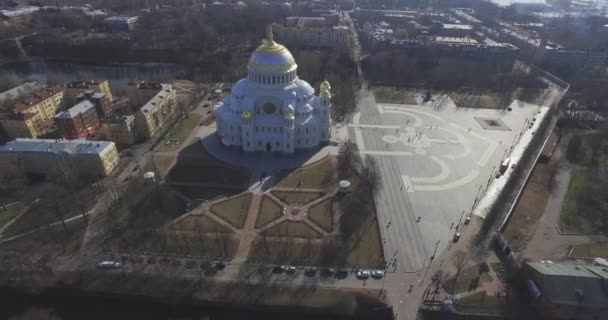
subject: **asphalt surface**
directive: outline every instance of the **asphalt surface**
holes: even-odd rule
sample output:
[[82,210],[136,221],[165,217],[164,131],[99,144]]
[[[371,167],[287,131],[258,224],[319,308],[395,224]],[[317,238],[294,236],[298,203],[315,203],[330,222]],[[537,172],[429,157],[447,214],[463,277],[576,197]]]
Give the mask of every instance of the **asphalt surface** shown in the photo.
[[[511,112],[498,110],[459,108],[448,98],[436,95],[435,101],[422,105],[402,105],[378,104],[367,90],[362,90],[358,98],[360,115],[355,115],[349,129],[350,138],[358,144],[360,153],[377,158],[381,171],[382,183],[376,201],[386,260],[390,262],[389,271],[404,272],[419,272],[437,255],[449,245],[458,227],[462,228],[464,221],[496,175],[502,161],[506,158],[522,132],[528,129],[528,122],[534,118],[537,106],[529,104],[514,104]],[[480,118],[497,120],[501,125],[488,127]]]

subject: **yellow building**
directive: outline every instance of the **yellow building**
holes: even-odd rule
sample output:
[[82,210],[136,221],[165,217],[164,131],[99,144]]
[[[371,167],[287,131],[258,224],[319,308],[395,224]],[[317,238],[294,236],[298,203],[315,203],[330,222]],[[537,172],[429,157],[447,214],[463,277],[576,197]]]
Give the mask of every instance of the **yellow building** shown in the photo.
[[66,97],[72,100],[76,99],[77,96],[86,91],[90,91],[103,93],[106,104],[109,105],[112,103],[113,99],[109,84],[107,80],[91,80],[87,81],[80,81],[68,83],[65,85],[66,91]]
[[130,145],[136,143],[135,117],[131,115],[126,116],[115,116],[105,120],[103,124],[103,131],[105,135],[105,139],[116,143],[120,145]]
[[0,147],[0,169],[5,168],[11,170],[18,168],[27,173],[46,175],[58,175],[69,172],[76,173],[80,176],[85,176],[99,178],[109,175],[120,161],[115,142],[103,141],[69,140],[35,139],[25,139],[19,138]]
[[54,123],[53,119],[55,115],[60,109],[63,101],[64,93],[63,88],[54,87],[56,88],[43,88],[35,91],[14,105],[12,113],[3,115],[0,123],[6,133],[11,139],[20,138],[35,138],[45,134],[53,129]]
[[144,138],[149,138],[156,134],[162,126],[170,117],[176,109],[176,93],[171,84],[151,83],[140,83],[136,89],[135,96],[142,97],[150,96],[153,89],[155,93],[135,114],[135,121],[137,130],[140,136]]

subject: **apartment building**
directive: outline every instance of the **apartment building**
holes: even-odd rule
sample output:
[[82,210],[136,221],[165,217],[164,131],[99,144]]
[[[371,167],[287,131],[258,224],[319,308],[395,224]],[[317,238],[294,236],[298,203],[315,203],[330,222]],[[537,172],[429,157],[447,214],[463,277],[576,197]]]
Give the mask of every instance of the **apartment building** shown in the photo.
[[349,31],[346,26],[337,24],[337,21],[332,21],[330,15],[326,17],[287,17],[284,25],[276,24],[273,25],[273,30],[277,39],[281,42],[289,46],[323,47],[344,48],[348,47],[349,35]]
[[82,175],[99,178],[109,175],[119,162],[119,156],[114,142],[104,141],[70,140],[32,139],[19,138],[0,146],[0,168],[16,168],[25,172],[49,176],[62,174],[66,172],[75,172]]
[[171,84],[139,82],[130,86],[130,96],[133,96],[134,101],[140,102],[145,100],[150,97],[141,108],[139,108],[135,114],[135,122],[139,136],[145,138],[149,138],[156,134],[161,127],[170,117],[176,109],[176,93]]
[[21,138],[35,138],[43,135],[52,130],[54,125],[53,118],[61,108],[64,96],[64,88],[56,87],[51,88],[43,88],[32,92],[24,98],[20,99],[14,106],[12,112],[2,115],[2,119],[0,119],[0,124],[10,139]]
[[66,90],[66,99],[74,101],[83,98],[83,93],[87,93],[90,95],[91,92],[95,93],[99,93],[103,94],[103,100],[104,98],[103,106],[104,110],[102,110],[103,114],[104,115],[100,115],[100,119],[111,114],[110,106],[114,98],[111,92],[109,84],[107,80],[90,80],[86,81],[79,81],[67,83],[65,86]]
[[135,143],[137,138],[137,134],[135,126],[135,117],[132,115],[122,116],[124,115],[116,115],[111,117],[104,120],[103,126],[103,130],[105,135],[105,139],[114,142],[119,145],[130,145]]
[[72,139],[87,138],[95,134],[101,126],[101,123],[96,108],[95,101],[89,100],[82,100],[72,107],[55,115],[55,122],[59,135],[65,139]]

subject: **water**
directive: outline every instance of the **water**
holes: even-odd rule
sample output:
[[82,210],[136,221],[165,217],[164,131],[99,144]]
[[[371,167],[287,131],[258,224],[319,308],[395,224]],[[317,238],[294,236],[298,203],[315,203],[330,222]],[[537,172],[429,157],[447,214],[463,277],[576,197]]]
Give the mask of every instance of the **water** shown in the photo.
[[20,83],[27,81],[37,81],[41,83],[45,83],[49,80],[55,83],[63,83],[72,81],[92,79],[106,79],[113,85],[117,86],[126,85],[129,81],[140,80],[158,81],[172,79],[176,77],[178,70],[177,66],[170,64],[149,63],[143,64],[110,64],[104,65],[82,64],[67,62],[36,60],[33,61],[13,63],[5,65],[0,68],[0,78],[8,78],[16,81]]

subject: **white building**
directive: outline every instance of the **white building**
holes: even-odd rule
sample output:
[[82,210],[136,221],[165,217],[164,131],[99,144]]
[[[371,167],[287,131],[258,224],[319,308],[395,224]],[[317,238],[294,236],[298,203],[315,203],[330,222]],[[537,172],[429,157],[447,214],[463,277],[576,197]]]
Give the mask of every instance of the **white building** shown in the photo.
[[104,177],[110,174],[119,162],[119,156],[114,142],[104,141],[70,140],[35,139],[25,139],[19,138],[0,146],[0,169],[14,169],[15,167],[28,173],[34,173],[44,175],[53,175],[74,170],[84,176]]
[[284,46],[274,42],[272,32],[269,27],[267,39],[251,56],[247,68],[248,72],[247,77],[238,81],[232,88],[231,94],[215,106],[217,122],[217,131],[224,145],[241,147],[246,151],[278,151],[284,153],[292,153],[296,150],[313,148],[329,141],[331,121],[330,116],[331,98],[329,82],[325,81],[320,86],[320,96],[315,96],[315,90],[305,81],[297,77],[297,66],[291,53]]

